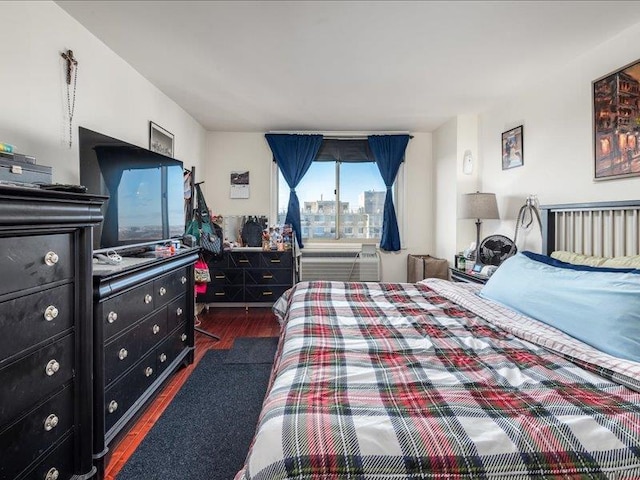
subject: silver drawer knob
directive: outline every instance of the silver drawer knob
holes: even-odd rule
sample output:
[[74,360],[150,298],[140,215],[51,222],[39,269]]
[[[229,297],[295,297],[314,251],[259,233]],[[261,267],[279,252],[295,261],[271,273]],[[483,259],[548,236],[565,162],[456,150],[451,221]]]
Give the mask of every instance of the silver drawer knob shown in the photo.
[[44,480],[57,480],[59,477],[59,471],[54,467],[53,467],[46,473],[46,477],[45,475]]
[[160,287],[159,291],[159,295],[162,296],[164,296],[166,293],[167,292],[165,287]]
[[150,367],[146,367],[144,371],[144,373],[146,377],[150,377],[153,373],[153,369]]
[[167,359],[167,358],[166,354],[162,353],[159,357],[161,363],[164,363]]
[[45,431],[50,431],[57,426],[59,421],[58,417],[54,414],[50,414],[45,420],[44,423],[44,427]]
[[183,342],[186,341],[187,337],[187,335],[183,333],[180,338],[181,338],[181,339]]
[[186,284],[187,280],[188,279],[184,276],[182,276],[180,280],[182,285]]
[[58,309],[55,306],[51,305],[46,308],[44,313],[44,317],[46,321],[51,321],[57,317],[59,313]]
[[51,376],[58,372],[60,365],[55,359],[51,359],[47,364],[45,368],[45,371],[48,376]]
[[183,313],[183,309],[181,308],[177,308],[176,313],[177,316],[181,316]]
[[115,312],[111,311],[108,314],[108,315],[107,319],[110,324],[115,322],[117,320],[118,316],[119,315]]
[[144,302],[147,304],[151,303],[152,299],[152,296],[148,294],[144,296]]
[[152,328],[153,334],[155,334],[159,333],[160,329],[159,325],[155,324],[154,324]]
[[124,360],[128,355],[128,351],[124,348],[122,348],[118,353],[118,357],[120,360]]
[[44,261],[46,265],[51,266],[57,264],[59,260],[59,256],[54,252],[50,251],[45,254]]
[[118,408],[118,403],[114,400],[113,400],[109,403],[108,408],[108,412],[110,413],[114,413]]

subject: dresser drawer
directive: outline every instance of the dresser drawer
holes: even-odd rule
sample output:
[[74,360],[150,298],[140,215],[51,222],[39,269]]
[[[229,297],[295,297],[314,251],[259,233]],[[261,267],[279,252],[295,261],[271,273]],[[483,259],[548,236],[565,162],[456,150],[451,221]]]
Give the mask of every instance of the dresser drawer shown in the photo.
[[243,281],[244,269],[235,268],[233,269],[222,270],[214,269],[210,271],[211,281],[208,285],[217,285],[221,286],[228,285],[242,285]]
[[0,426],[14,419],[22,412],[30,408],[37,400],[45,398],[60,387],[74,376],[74,346],[73,335],[69,335],[51,344],[46,346],[23,358],[4,367],[0,371]]
[[244,289],[243,285],[231,285],[225,286],[208,284],[206,293],[202,295],[198,295],[198,301],[207,303],[220,302],[242,302],[244,299]]
[[[187,297],[183,295],[182,297],[179,297],[170,304],[167,309],[167,331],[169,332],[176,328],[180,323],[184,322],[188,311],[187,306]],[[193,302],[193,297],[189,295],[189,301]]]
[[122,330],[131,325],[154,310],[154,286],[151,281],[132,290],[123,293],[107,300],[102,304],[100,321],[102,322],[104,339],[106,341]]
[[164,308],[144,320],[127,332],[111,341],[104,348],[105,386],[113,381],[133,364],[134,364],[167,334],[167,310]]
[[105,432],[108,432],[117,422],[133,405],[144,392],[152,384],[156,377],[156,354],[155,350],[148,354],[125,375],[117,381],[110,387],[106,389],[104,394],[105,402]]
[[292,273],[290,269],[253,269],[245,271],[245,283],[247,286],[252,285],[292,285]]
[[70,435],[50,453],[35,467],[26,475],[20,478],[22,480],[68,480],[75,478],[74,473],[73,451],[74,445],[74,436]]
[[262,265],[261,258],[262,252],[242,252],[236,251],[229,254],[228,260],[229,264],[229,268],[257,268]]
[[274,269],[278,268],[287,269],[291,270],[292,264],[292,254],[289,252],[274,252],[264,251],[260,256],[260,267]]
[[[0,478],[13,478],[62,438],[74,425],[73,400],[73,390],[71,386],[67,386],[36,409],[30,412],[15,424],[0,434]],[[15,441],[20,438],[20,442]]]
[[187,268],[180,268],[175,271],[154,280],[155,304],[156,308],[157,308],[167,303],[179,295],[184,294],[186,285],[188,280],[187,273]]
[[0,361],[22,351],[29,347],[37,345],[49,338],[73,327],[74,315],[74,300],[73,285],[69,284],[0,303]]
[[168,365],[187,347],[188,336],[186,332],[186,323],[183,323],[180,327],[170,333],[168,338],[156,350],[156,361],[157,373],[159,374],[165,370]]
[[56,281],[73,278],[74,274],[73,238],[72,234],[54,234],[50,235],[36,235],[0,238],[0,271],[5,279],[11,280],[0,283],[0,295],[46,284]]
[[245,293],[245,302],[267,302],[274,303],[291,285],[275,285],[271,286],[267,285],[262,285],[258,286],[246,286]]

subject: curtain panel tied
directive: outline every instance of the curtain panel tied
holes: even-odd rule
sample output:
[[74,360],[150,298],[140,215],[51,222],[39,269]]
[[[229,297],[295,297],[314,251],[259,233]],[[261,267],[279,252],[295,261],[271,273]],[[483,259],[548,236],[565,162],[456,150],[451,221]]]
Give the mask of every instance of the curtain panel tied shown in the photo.
[[266,134],[265,137],[272,151],[275,160],[286,182],[291,189],[285,223],[292,225],[299,247],[303,248],[301,232],[301,222],[299,202],[295,189],[310,167],[317,155],[323,140],[323,135],[276,134]]
[[410,137],[409,135],[385,135],[377,136],[368,136],[369,145],[386,187],[386,191],[383,217],[382,234],[380,242],[380,248],[387,251],[399,251],[401,248],[400,238],[392,191],[392,187],[401,164],[404,160],[405,151]]

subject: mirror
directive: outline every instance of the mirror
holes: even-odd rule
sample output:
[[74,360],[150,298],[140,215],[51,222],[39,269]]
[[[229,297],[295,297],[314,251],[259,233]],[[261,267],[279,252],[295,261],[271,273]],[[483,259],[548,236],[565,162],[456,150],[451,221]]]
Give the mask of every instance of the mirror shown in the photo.
[[245,246],[242,241],[241,235],[244,224],[251,218],[255,217],[263,229],[267,229],[269,224],[267,215],[225,215],[215,218],[214,221],[223,229],[224,242],[231,244],[235,247]]

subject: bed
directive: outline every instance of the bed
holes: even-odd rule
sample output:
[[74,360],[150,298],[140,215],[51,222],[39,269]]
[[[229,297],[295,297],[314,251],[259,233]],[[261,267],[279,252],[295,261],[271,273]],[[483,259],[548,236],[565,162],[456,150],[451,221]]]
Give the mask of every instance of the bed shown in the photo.
[[[611,271],[598,267],[582,267],[520,254],[502,265],[484,287],[432,279],[416,283],[372,283],[304,282],[296,284],[273,307],[283,327],[270,383],[246,462],[235,480],[421,479],[640,478],[640,325],[634,303],[640,300],[640,275],[634,268]],[[618,202],[614,204],[562,205],[544,208],[543,252],[552,252],[556,245],[591,254],[638,255],[638,202]],[[583,281],[591,290],[576,304],[555,302],[568,289],[581,287]],[[531,303],[529,295],[516,296],[509,291],[527,288],[545,300]],[[543,322],[512,308],[510,301],[525,310],[531,306]],[[604,314],[600,292],[616,296]],[[629,300],[631,310],[621,308]]]

